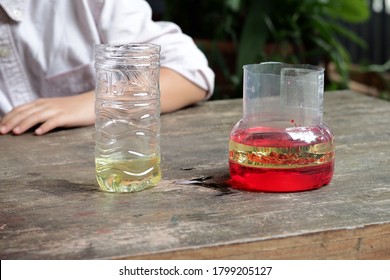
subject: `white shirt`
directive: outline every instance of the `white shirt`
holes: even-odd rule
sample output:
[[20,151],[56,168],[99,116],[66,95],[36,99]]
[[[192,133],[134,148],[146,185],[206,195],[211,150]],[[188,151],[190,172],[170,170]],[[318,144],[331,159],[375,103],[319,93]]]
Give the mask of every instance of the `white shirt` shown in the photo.
[[214,73],[209,67],[205,56],[196,46],[190,37],[182,33],[178,26],[170,22],[155,22],[151,20],[151,9],[147,2],[142,0],[63,0],[59,1],[45,0],[0,0],[0,117],[16,106],[26,103],[41,97],[53,97],[75,95],[95,89],[94,45],[98,43],[152,43],[161,45],[161,66],[173,69],[200,87],[208,91],[207,99],[214,91]]

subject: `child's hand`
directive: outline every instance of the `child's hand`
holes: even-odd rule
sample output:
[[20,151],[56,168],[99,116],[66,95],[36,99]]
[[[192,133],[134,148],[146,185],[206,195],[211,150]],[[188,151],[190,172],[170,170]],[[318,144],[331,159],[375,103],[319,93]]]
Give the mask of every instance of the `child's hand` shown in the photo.
[[49,98],[43,98],[17,107],[4,116],[0,120],[0,134],[6,134],[12,131],[15,134],[20,134],[35,126],[35,125],[42,124],[35,130],[35,134],[40,135],[44,134],[57,127],[71,127],[91,125],[95,123],[94,102],[94,92],[92,91],[80,95],[67,97]]

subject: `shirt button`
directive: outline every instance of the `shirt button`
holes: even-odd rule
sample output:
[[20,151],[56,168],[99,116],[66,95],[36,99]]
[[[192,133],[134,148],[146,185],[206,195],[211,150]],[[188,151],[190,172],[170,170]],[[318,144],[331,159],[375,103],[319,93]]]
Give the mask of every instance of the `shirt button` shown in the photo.
[[13,16],[16,20],[20,20],[22,18],[22,14],[21,10],[17,9],[16,8],[13,12]]
[[10,49],[8,47],[4,46],[0,46],[0,58],[5,58],[9,56],[10,54]]

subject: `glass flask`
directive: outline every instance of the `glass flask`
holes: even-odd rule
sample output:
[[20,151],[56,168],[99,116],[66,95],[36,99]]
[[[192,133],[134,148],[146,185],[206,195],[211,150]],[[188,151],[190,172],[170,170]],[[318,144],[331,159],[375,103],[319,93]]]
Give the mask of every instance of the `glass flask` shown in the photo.
[[276,192],[287,192],[304,191],[319,188],[329,183],[333,176],[335,160],[335,154],[334,135],[323,119],[324,69],[318,66],[306,65],[293,65],[275,62],[265,63],[244,65],[243,96],[243,117],[232,129],[229,141],[229,169],[233,188],[253,191]]
[[135,192],[156,186],[161,178],[160,157],[160,102],[159,81],[160,59],[160,46],[151,44],[97,44],[95,48],[96,88],[95,111],[96,115],[95,152],[96,177],[101,189],[110,192]]

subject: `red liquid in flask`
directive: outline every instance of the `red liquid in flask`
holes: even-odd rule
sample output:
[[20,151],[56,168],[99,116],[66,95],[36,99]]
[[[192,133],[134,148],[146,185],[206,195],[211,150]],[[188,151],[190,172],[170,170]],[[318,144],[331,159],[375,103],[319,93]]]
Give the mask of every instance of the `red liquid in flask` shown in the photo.
[[229,143],[229,163],[232,186],[235,188],[253,191],[281,192],[304,191],[319,188],[329,183],[332,178],[334,170],[334,142],[332,133],[326,125],[322,125],[310,127],[298,127],[286,129],[278,129],[266,127],[257,127],[246,129],[240,129],[232,132]]

